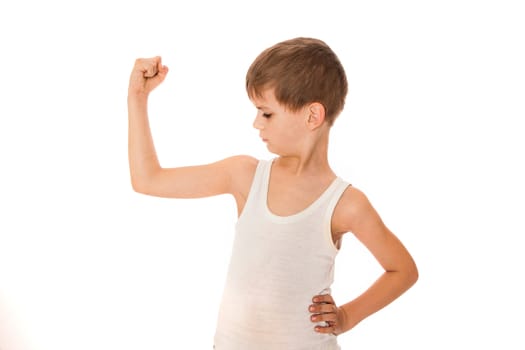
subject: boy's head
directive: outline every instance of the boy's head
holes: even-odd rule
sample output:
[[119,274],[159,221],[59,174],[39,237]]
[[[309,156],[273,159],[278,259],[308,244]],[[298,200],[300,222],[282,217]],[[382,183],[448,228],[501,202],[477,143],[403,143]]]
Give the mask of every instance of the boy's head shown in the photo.
[[272,89],[278,102],[292,111],[296,111],[308,104],[314,102],[322,103],[325,110],[325,119],[330,127],[343,109],[348,89],[346,74],[338,58],[328,45],[319,39],[301,37],[281,42],[265,50],[257,57],[248,70],[246,77],[246,89],[250,98],[260,97],[265,90]]

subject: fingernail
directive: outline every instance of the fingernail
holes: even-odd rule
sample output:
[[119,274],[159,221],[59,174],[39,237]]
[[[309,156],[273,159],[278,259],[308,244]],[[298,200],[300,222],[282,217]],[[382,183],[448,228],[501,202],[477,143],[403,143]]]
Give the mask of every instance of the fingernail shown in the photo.
[[314,311],[314,307],[312,305],[309,309],[310,311]]

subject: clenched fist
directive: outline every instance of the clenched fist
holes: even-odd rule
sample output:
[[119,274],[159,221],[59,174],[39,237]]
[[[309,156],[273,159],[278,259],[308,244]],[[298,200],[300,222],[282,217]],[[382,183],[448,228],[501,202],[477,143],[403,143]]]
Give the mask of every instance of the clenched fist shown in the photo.
[[140,58],[135,61],[135,64],[131,73],[128,91],[129,94],[140,94],[147,95],[161,83],[163,82],[168,72],[168,67],[162,65],[161,57],[157,56],[152,58]]

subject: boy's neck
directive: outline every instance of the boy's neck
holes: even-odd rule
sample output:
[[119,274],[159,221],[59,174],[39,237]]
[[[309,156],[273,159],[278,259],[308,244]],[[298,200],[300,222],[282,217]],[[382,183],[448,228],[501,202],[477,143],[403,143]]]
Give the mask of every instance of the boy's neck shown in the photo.
[[328,132],[324,132],[310,142],[308,142],[298,154],[292,155],[280,155],[275,161],[277,165],[291,174],[296,176],[311,175],[317,176],[325,174],[333,173],[328,162],[328,142],[329,134]]

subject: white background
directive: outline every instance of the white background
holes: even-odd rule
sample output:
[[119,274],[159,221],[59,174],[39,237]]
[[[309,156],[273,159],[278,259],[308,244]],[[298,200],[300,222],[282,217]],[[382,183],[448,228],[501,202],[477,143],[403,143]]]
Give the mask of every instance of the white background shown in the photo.
[[[201,164],[239,153],[271,158],[251,125],[255,112],[244,92],[244,75],[253,58],[268,45],[297,36],[313,36],[324,40],[335,50],[346,68],[350,87],[346,108],[333,128],[329,160],[338,174],[365,191],[386,222],[412,252],[420,270],[420,281],[398,300],[339,338],[343,349],[473,349],[478,348],[523,349],[523,266],[524,205],[525,25],[521,1],[347,1],[246,1],[140,2],[4,1],[0,6],[0,169],[0,350],[211,349],[216,317],[237,213],[230,197],[189,200],[168,200],[135,194],[130,187],[127,164],[127,82],[135,58],[161,55],[170,69],[168,79],[151,95],[151,125],[161,163],[166,166]],[[346,237],[338,259],[333,294],[339,304],[351,300],[380,274],[379,266],[351,236]]]

